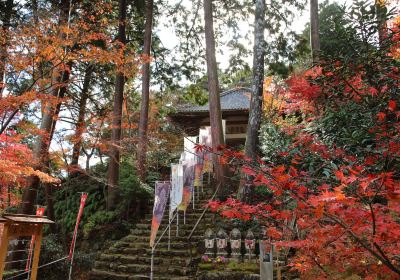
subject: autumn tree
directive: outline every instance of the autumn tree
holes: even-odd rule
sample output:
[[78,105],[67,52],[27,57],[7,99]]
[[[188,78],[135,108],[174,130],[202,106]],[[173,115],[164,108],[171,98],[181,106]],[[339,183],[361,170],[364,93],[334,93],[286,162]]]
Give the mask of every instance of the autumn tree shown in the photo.
[[[57,104],[44,104],[42,110],[43,114],[40,129],[42,132],[35,145],[34,154],[35,159],[38,165],[37,168],[45,172],[48,165],[48,153],[51,141],[54,131],[61,104],[61,100],[64,98],[70,74],[71,62],[64,63],[60,61],[60,65],[56,67],[52,82],[56,85],[51,91],[51,94]],[[29,185],[25,190],[23,194],[22,201],[19,211],[20,213],[29,214],[33,213],[34,205],[39,187],[39,177],[33,176],[30,181]],[[70,9],[70,1],[65,0],[60,2],[58,24],[62,26],[67,26]]]
[[[280,133],[268,138],[269,144],[276,144],[277,148],[263,150],[267,159],[256,162],[246,158],[242,153],[226,150],[224,156],[240,166],[242,171],[254,178],[253,183],[260,196],[247,204],[231,198],[224,202],[213,202],[209,205],[225,217],[252,221],[266,226],[268,235],[275,243],[278,248],[290,248],[295,254],[288,262],[305,278],[343,278],[349,275],[362,278],[395,279],[400,275],[400,269],[398,260],[400,227],[396,214],[399,210],[398,168],[399,164],[398,110],[400,101],[398,97],[399,85],[398,53],[399,25],[398,21],[387,19],[387,24],[391,27],[384,44],[377,48],[378,25],[369,19],[376,17],[366,1],[357,1],[348,15],[351,27],[357,27],[357,40],[351,42],[356,48],[344,57],[337,57],[331,60],[325,59],[320,65],[293,74],[279,90],[278,97],[285,100],[280,112],[272,122]],[[289,221],[296,221],[296,227],[289,226]],[[364,30],[370,30],[370,35],[365,38]],[[371,42],[375,43],[375,48],[371,48]]]

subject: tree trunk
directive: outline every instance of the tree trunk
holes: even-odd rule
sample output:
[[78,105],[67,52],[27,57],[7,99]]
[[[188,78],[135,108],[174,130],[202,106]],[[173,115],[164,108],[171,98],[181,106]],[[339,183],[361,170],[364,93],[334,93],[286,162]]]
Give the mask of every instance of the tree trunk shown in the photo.
[[318,12],[318,0],[310,0],[310,35],[311,47],[313,63],[315,64],[319,63],[320,47],[319,25]]
[[378,27],[379,45],[382,46],[383,42],[384,42],[386,25],[386,17],[387,9],[384,1],[375,0],[376,14]]
[[[146,174],[146,154],[148,141],[147,137],[148,123],[149,99],[150,79],[150,61],[147,61],[143,66],[141,108],[139,123],[138,141],[137,164],[138,173],[141,180],[145,182]],[[149,58],[150,56],[152,37],[153,11],[153,0],[147,0],[146,5],[146,18],[144,39],[144,43],[143,54]]]
[[85,70],[85,74],[82,89],[81,95],[79,103],[79,107],[78,118],[76,126],[75,135],[73,141],[74,143],[72,153],[71,164],[71,174],[75,174],[79,171],[79,167],[78,163],[81,149],[82,145],[82,135],[85,129],[85,118],[87,101],[89,97],[89,92],[90,84],[93,72],[93,65],[89,65]]
[[2,23],[0,34],[0,89],[0,98],[2,98],[4,89],[5,88],[6,78],[5,80],[7,53],[8,37],[8,33],[9,27],[11,23],[11,19],[13,7],[14,5],[13,0],[7,0],[5,4],[5,9],[2,14],[2,18],[1,18],[3,25]]
[[[40,128],[43,133],[39,136],[34,149],[34,157],[37,164],[34,168],[44,172],[48,171],[48,153],[55,127],[61,104],[60,102],[56,107],[50,105],[46,105],[43,114]],[[33,175],[29,180],[28,185],[24,190],[19,210],[19,213],[28,214],[34,214],[34,206],[39,188],[40,182],[39,178]],[[69,71],[62,70],[57,77],[55,83],[57,86],[52,90],[52,95],[61,100],[65,95],[69,78]],[[69,0],[62,0],[60,6],[61,14],[60,12],[59,24],[64,26],[67,22],[69,13]],[[53,209],[52,205],[48,208]],[[48,200],[47,203],[52,202]],[[52,213],[47,215],[53,215]]]
[[256,0],[255,19],[254,41],[253,70],[253,77],[252,92],[250,108],[245,147],[245,155],[256,161],[257,153],[257,148],[259,137],[259,133],[262,117],[262,103],[263,95],[264,73],[264,66],[265,46],[264,42],[265,18],[265,0]]
[[[265,24],[265,0],[256,0],[254,32],[253,65],[253,77],[252,92],[246,138],[245,149],[245,155],[255,161],[257,160],[257,155],[259,140],[259,134],[262,118],[263,93],[264,77],[264,68],[265,46],[264,36]],[[248,176],[244,175],[245,179],[241,181],[238,193],[241,200],[245,202],[248,198],[249,191],[246,184],[249,179]]]
[[[117,197],[117,190],[119,179],[120,150],[121,134],[122,112],[125,78],[124,73],[118,69],[116,77],[112,123],[112,127],[111,144],[109,154],[108,181],[107,208],[112,209],[114,208]],[[121,44],[126,45],[126,18],[127,4],[126,0],[119,0],[119,24],[118,39]]]
[[[212,146],[215,153],[217,151],[217,147],[224,143],[222,123],[222,118],[220,100],[217,67],[215,49],[215,42],[213,24],[213,13],[212,0],[204,0],[204,12],[205,30],[206,52],[207,71],[208,79],[209,104],[212,144]],[[217,182],[222,182],[224,174],[223,168],[219,162],[219,158],[214,155],[215,170],[215,174]]]

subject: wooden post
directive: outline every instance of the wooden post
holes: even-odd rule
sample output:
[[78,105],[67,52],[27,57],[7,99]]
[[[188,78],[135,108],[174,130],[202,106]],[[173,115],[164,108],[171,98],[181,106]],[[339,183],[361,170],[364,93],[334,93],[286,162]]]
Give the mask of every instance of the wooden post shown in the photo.
[[277,280],[282,280],[281,269],[280,263],[279,265],[278,263],[277,270]]
[[5,262],[7,254],[8,244],[8,225],[5,223],[4,225],[3,232],[1,240],[0,249],[0,279],[2,279],[5,266]]
[[38,268],[40,251],[41,247],[42,237],[42,229],[43,225],[39,224],[41,225],[36,226],[38,227],[37,231],[38,233],[36,236],[34,252],[32,266],[32,270],[30,280],[36,280],[37,276],[37,272]]

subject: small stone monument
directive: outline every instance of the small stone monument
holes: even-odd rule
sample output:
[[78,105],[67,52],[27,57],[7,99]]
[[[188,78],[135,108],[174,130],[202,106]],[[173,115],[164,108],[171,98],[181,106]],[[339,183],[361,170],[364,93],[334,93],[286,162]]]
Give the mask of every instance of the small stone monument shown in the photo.
[[222,228],[218,231],[216,241],[217,239],[217,256],[222,256],[226,257],[227,255],[227,241],[228,237],[226,232]]
[[[268,239],[266,227],[262,227],[262,231],[260,235],[259,245],[260,253],[259,257],[260,263],[260,280],[266,280],[273,279],[274,262],[273,259],[273,247],[271,243]],[[278,269],[278,274],[279,276],[280,274],[280,269]],[[278,280],[279,279],[281,278],[278,276]]]
[[255,257],[255,245],[256,241],[254,235],[254,233],[249,229],[247,232],[245,239],[246,257],[246,258],[250,263],[252,259],[253,258]]
[[233,260],[239,261],[241,256],[241,232],[236,228],[235,228],[231,231],[230,236],[231,255],[231,256]]
[[214,232],[211,228],[208,228],[205,233],[205,238],[204,236],[205,242],[205,255],[206,255],[212,258],[213,257],[214,257],[215,236]]

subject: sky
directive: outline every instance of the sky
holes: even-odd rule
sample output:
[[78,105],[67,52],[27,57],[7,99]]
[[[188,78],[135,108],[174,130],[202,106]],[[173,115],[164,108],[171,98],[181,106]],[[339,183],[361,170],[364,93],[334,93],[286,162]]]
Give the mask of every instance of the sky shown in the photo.
[[[174,49],[179,41],[175,34],[172,27],[167,27],[163,26],[164,21],[160,20],[160,25],[155,31],[160,38],[164,46],[170,49]],[[302,32],[309,20],[309,5],[307,5],[305,10],[301,12],[299,11],[292,23],[292,24],[287,31],[294,31],[298,33]],[[219,62],[219,67],[225,70],[228,66],[228,59],[230,55],[230,51],[227,47],[221,46],[220,50],[221,52],[217,53],[217,62]],[[241,33],[244,34],[252,31],[252,27],[247,24],[243,24],[240,28],[241,28]],[[336,2],[342,4],[351,5],[352,0],[330,0],[331,3]],[[190,6],[189,2],[193,2],[188,0],[183,0],[183,5]],[[248,62],[250,66],[252,62],[252,57],[248,57]],[[243,41],[244,44],[249,44],[249,42]],[[173,2],[178,2],[181,0],[173,0]],[[321,3],[325,0],[321,0],[319,2]],[[251,49],[252,49],[252,46],[247,46]],[[252,18],[249,22],[253,22]],[[165,19],[166,22],[169,19]],[[229,36],[229,34],[226,35]],[[268,36],[268,34],[265,35]]]

